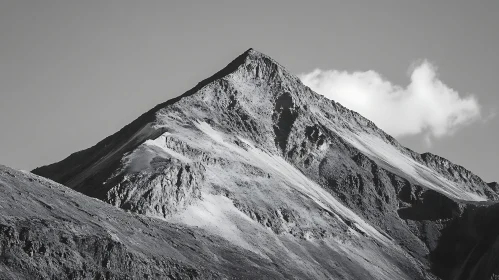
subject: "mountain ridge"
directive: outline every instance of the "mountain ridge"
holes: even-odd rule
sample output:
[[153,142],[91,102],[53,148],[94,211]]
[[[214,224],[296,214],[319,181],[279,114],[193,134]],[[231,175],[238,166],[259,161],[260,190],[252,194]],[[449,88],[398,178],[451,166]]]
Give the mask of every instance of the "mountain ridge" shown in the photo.
[[[79,154],[84,153],[93,149],[99,150],[103,150],[102,146],[107,147],[113,138],[122,138],[122,135],[130,131],[137,131],[137,127],[140,127],[143,123],[154,122],[155,115],[163,108],[179,101],[183,98],[194,94],[205,86],[217,80],[224,78],[234,72],[249,60],[254,62],[260,59],[268,60],[272,63],[285,70],[284,67],[270,57],[251,48],[249,48],[226,66],[213,75],[205,79],[189,90],[179,96],[157,105],[145,113],[129,124],[125,126],[116,133],[109,136],[95,145],[81,151],[77,152],[62,160],[58,163],[67,162],[71,162],[74,158],[79,156]],[[355,111],[351,110],[332,100],[336,106],[339,106],[340,110],[353,113],[355,118],[360,118],[367,123],[367,125],[373,127],[375,131],[380,132],[385,139],[398,148],[405,151],[412,157],[418,161],[428,166],[429,160],[433,154],[427,152],[420,154],[408,148],[403,146],[394,138],[378,127],[371,121]],[[479,177],[469,170],[446,159],[437,155],[439,160],[447,162],[454,168],[474,177]],[[36,168],[31,171],[37,174],[44,174],[46,169],[50,169],[49,165]],[[68,183],[67,178],[63,177],[54,177],[55,181],[61,183]],[[158,135],[154,134],[147,138],[153,138]],[[156,133],[161,135],[161,130]],[[299,78],[296,78],[300,83]],[[325,102],[328,99],[324,98]]]

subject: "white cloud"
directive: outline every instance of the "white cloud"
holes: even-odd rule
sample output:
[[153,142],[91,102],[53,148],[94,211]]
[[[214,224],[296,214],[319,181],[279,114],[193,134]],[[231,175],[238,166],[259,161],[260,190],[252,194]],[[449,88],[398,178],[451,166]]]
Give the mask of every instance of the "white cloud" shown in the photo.
[[438,79],[436,69],[430,62],[425,61],[413,68],[410,78],[410,84],[406,87],[395,85],[385,79],[375,71],[357,72],[350,73],[343,71],[317,69],[311,72],[300,75],[302,82],[316,92],[336,101],[348,108],[358,112],[372,121],[383,130],[395,137],[409,135],[424,134],[427,140],[433,137],[440,137],[451,134],[459,128],[480,118],[480,107],[474,96],[461,96],[454,90]]

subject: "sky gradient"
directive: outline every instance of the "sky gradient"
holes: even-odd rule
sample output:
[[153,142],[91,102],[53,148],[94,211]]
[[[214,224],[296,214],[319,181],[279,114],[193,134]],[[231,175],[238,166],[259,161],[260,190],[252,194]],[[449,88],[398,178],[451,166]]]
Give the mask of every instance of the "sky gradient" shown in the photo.
[[440,80],[463,96],[474,95],[480,107],[481,118],[449,135],[426,142],[423,134],[397,137],[403,144],[419,152],[431,151],[473,171],[487,181],[499,180],[496,163],[499,153],[496,146],[499,141],[499,118],[493,116],[499,107],[497,88],[499,36],[499,1],[411,1],[410,5],[397,1],[322,1],[197,1],[165,1],[99,0],[78,1],[54,0],[3,0],[0,5],[0,164],[27,170],[60,160],[72,153],[91,146],[116,131],[156,105],[181,94],[218,70],[247,49],[252,47],[274,58],[294,74],[308,73],[317,68],[351,72],[372,70],[395,85],[407,86],[411,82],[408,70],[414,63],[427,60],[437,67]]

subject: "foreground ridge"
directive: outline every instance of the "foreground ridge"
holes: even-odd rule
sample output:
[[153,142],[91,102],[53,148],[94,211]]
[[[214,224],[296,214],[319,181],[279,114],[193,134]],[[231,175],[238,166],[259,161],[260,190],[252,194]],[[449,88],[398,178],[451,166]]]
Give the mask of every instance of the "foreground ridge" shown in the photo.
[[0,265],[0,279],[214,279],[242,277],[247,279],[254,277],[282,279],[287,276],[277,271],[270,262],[250,252],[232,245],[224,240],[198,229],[173,224],[139,215],[124,212],[96,199],[92,199],[44,178],[25,172],[17,171],[0,165],[0,206],[0,247],[2,254]]

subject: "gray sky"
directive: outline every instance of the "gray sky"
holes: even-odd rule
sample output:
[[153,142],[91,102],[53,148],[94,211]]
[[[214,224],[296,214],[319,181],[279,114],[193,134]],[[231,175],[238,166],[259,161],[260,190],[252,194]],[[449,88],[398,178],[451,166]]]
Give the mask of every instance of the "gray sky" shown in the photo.
[[499,139],[499,117],[489,118],[499,107],[499,97],[496,84],[499,71],[499,16],[499,1],[409,1],[351,1],[181,1],[89,0],[85,1],[55,0],[0,0],[0,163],[26,170],[60,160],[71,153],[88,147],[116,131],[155,105],[179,95],[224,66],[250,46],[271,56],[296,74],[307,73],[317,68],[328,70],[362,71],[373,70],[391,83],[405,87],[411,82],[407,71],[416,62],[426,59],[438,68],[439,79],[462,96],[473,94],[481,108],[482,119],[451,134],[433,140],[431,147],[425,143],[423,134],[397,137],[402,143],[419,152],[429,151],[445,157],[468,168],[488,181],[499,180],[496,163]]

